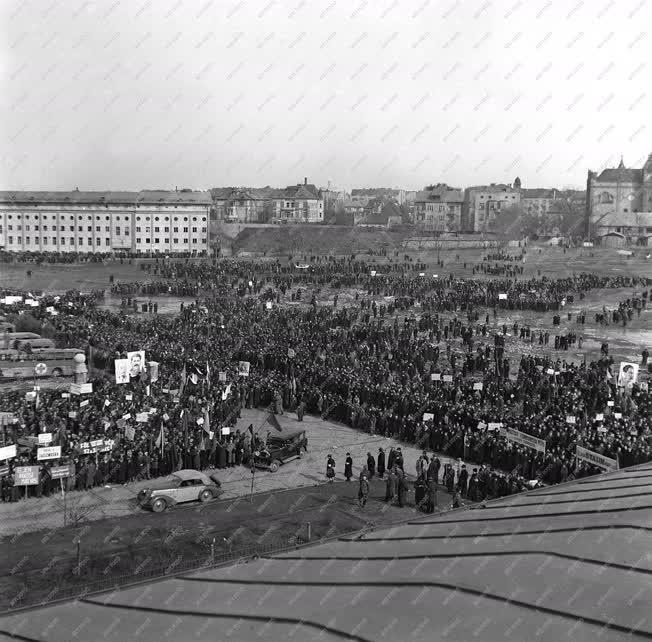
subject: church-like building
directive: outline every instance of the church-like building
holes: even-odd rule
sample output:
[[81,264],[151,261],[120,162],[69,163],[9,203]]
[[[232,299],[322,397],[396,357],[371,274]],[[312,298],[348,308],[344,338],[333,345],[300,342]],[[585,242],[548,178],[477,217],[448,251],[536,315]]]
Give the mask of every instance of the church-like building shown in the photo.
[[626,168],[622,159],[617,168],[608,168],[599,173],[589,170],[587,180],[586,215],[586,238],[594,239],[604,245],[618,246],[628,244],[648,246],[652,244],[652,153],[647,160],[641,169]]

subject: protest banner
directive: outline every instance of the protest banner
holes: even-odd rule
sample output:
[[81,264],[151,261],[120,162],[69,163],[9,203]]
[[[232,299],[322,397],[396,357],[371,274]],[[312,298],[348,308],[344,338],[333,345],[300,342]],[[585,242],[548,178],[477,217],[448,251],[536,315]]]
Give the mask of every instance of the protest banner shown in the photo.
[[474,383],[473,384],[473,390],[476,391],[476,390],[479,391],[483,390],[483,383],[481,382],[476,382]]
[[614,401],[610,400],[608,401],[607,402],[607,406],[610,407],[614,407]]
[[103,440],[103,444],[99,447],[98,451],[101,452],[108,452],[112,450],[115,444],[115,442],[112,438],[107,440]]
[[17,453],[17,449],[15,444],[14,444],[0,448],[0,461],[15,458]]
[[59,459],[61,456],[61,446],[53,446],[51,447],[42,447],[37,449],[37,460],[40,461],[54,459]]
[[595,419],[597,421],[603,421],[604,419],[604,414],[602,413],[597,413]]
[[135,428],[132,426],[126,426],[125,429],[125,438],[131,441],[133,441],[135,437]]
[[440,381],[441,379],[441,374],[437,373],[432,373],[431,376],[431,381]]
[[499,293],[499,300],[507,300],[507,294],[505,293]]
[[89,442],[91,447],[91,448],[96,449],[102,446],[103,442],[102,438],[98,440],[92,440]]
[[247,377],[249,376],[250,366],[250,362],[246,361],[240,361],[238,367],[238,375]]
[[218,373],[218,381],[222,382],[226,382],[226,372],[221,371],[219,372]]
[[14,473],[14,486],[25,486],[38,485],[39,481],[39,466],[20,466],[15,468]]
[[221,434],[224,435],[229,435],[231,430],[231,427],[222,427],[221,430]]
[[504,425],[500,422],[490,422],[486,425],[489,431],[498,430]]
[[487,429],[487,424],[483,422],[479,421],[477,425],[477,429],[480,430],[484,430],[486,427]]
[[638,379],[639,367],[639,363],[627,362],[621,362],[617,382],[618,380],[618,386],[627,390],[631,389],[634,383],[636,383]]
[[114,359],[114,366],[115,380],[116,384],[124,384],[129,383],[129,359]]
[[83,407],[87,406],[89,404],[89,400],[85,400],[80,403],[80,408]]
[[268,301],[267,303],[266,301],[266,308],[267,310],[271,310],[272,308],[272,302]]
[[13,412],[8,412],[4,411],[0,413],[0,426],[10,425],[16,422],[17,418]]
[[139,377],[141,373],[145,371],[145,353],[144,349],[139,351],[127,352],[128,368],[128,373],[130,378],[134,378]]
[[59,479],[66,478],[70,476],[70,470],[68,465],[63,465],[59,466],[55,466],[50,468],[50,475],[52,479]]
[[159,378],[159,362],[151,361],[148,364],[149,368],[150,378],[151,383],[157,382]]
[[566,423],[573,425],[576,423],[576,417],[574,416],[566,416]]
[[145,423],[148,421],[149,417],[149,413],[147,412],[141,412],[136,414],[136,422],[141,423]]
[[446,382],[452,382],[453,380],[453,376],[448,374],[444,374],[446,375],[443,375],[443,381]]
[[576,455],[577,459],[590,463],[598,467],[608,471],[613,470],[618,470],[619,467],[617,459],[613,459],[587,449],[578,445],[576,448]]
[[434,418],[434,414],[432,413],[424,413],[423,416],[423,420],[424,422],[433,420]]
[[541,452],[545,453],[546,449],[546,441],[515,429],[509,428],[504,428],[502,432],[509,441],[520,444]]
[[373,278],[374,275],[375,277],[377,272],[376,270],[372,270],[370,273]]
[[85,394],[89,394],[93,391],[92,387],[92,383],[79,384],[77,383],[70,383],[70,391],[69,389],[70,394],[78,395]]
[[125,400],[127,401],[131,401],[133,400],[133,396],[132,394],[128,394],[125,396]]
[[622,413],[618,412],[615,412],[614,414],[614,418],[617,419],[621,419],[622,417]]
[[41,445],[47,445],[51,443],[52,441],[52,433],[46,432],[42,433],[39,433],[38,438],[40,446]]

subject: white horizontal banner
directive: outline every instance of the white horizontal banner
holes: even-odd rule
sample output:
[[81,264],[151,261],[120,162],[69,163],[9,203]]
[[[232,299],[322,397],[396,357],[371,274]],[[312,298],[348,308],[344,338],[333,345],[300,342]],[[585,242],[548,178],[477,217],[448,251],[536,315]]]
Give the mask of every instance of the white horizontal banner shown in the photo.
[[581,460],[599,467],[605,470],[619,470],[618,461],[595,452],[580,446],[576,446],[576,457]]
[[546,449],[546,440],[541,439],[511,428],[503,428],[502,431],[503,435],[510,441],[526,446],[538,451],[545,453]]

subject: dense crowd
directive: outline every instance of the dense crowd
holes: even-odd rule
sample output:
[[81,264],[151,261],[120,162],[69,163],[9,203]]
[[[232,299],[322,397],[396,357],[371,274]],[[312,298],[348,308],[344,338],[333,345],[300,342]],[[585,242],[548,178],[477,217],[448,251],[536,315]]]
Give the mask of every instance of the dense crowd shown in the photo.
[[[166,261],[159,266],[160,282],[174,288],[185,282],[198,286],[176,317],[130,315],[98,308],[102,293],[44,296],[29,312],[61,346],[85,347],[92,364],[106,369],[106,376],[93,379],[93,395],[62,395],[61,391],[41,390],[36,401],[16,392],[4,394],[0,410],[16,418],[3,426],[4,444],[17,443],[21,454],[10,463],[2,485],[4,500],[17,497],[11,474],[14,466],[35,462],[35,436],[51,431],[54,443],[62,446],[63,460],[41,463],[42,483],[29,492],[52,492],[60,482],[48,478],[48,468],[64,463],[70,466],[69,488],[84,488],[103,483],[118,483],[165,474],[176,469],[246,464],[255,446],[250,430],[222,436],[221,428],[231,426],[243,407],[264,407],[316,414],[376,435],[390,436],[423,449],[482,465],[483,484],[452,482],[474,499],[505,494],[509,488],[522,488],[522,479],[556,483],[599,470],[574,458],[578,444],[628,465],[652,459],[652,395],[640,384],[624,391],[616,386],[613,360],[606,350],[598,361],[576,365],[547,354],[524,354],[512,363],[507,352],[522,349],[521,341],[545,336],[501,323],[503,310],[560,311],[572,296],[581,299],[593,288],[637,287],[644,290],[618,310],[626,316],[647,305],[649,280],[632,277],[601,277],[586,273],[563,279],[479,280],[439,277],[382,266],[382,275],[371,276],[368,264],[351,257],[303,264],[231,260],[198,263]],[[144,374],[121,386],[111,382],[113,360],[133,350],[145,350],[147,360],[159,363],[158,381]],[[309,285],[314,289],[356,287],[359,291],[347,304],[318,306],[314,296],[302,305],[280,305]],[[507,427],[547,440],[546,454],[505,439]],[[251,363],[248,377],[237,374],[239,361]],[[102,441],[104,451],[88,454],[88,443]]]

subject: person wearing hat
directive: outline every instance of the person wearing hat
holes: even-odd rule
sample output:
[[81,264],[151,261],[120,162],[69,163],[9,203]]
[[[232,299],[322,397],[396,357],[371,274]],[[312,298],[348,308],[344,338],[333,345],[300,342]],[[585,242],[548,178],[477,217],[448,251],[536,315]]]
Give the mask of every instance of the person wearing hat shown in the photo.
[[466,467],[463,463],[458,475],[457,487],[462,497],[465,497],[467,493],[468,473]]
[[383,479],[385,471],[385,455],[384,451],[381,446],[378,451],[377,460],[377,471],[379,479]]
[[335,462],[332,456],[329,453],[327,460],[327,466],[326,475],[329,483],[333,482],[335,475]]
[[366,475],[363,474],[360,479],[359,486],[358,501],[360,507],[364,507],[367,501],[369,493],[369,481]]
[[344,474],[347,482],[350,482],[351,478],[353,475],[352,467],[353,463],[352,458],[348,451],[346,454]]

